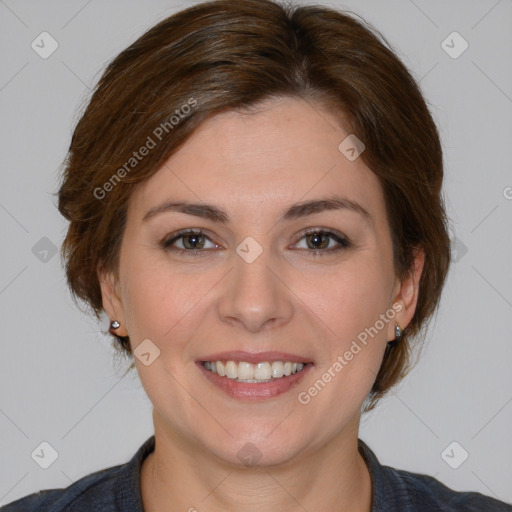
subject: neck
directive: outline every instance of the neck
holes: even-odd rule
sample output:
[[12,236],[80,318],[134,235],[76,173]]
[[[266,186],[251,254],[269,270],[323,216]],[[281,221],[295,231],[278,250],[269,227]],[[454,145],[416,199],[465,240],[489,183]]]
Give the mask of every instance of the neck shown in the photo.
[[175,512],[208,510],[212,512],[243,510],[249,512],[258,512],[265,508],[289,512],[309,510],[336,510],[340,512],[370,512],[372,491],[369,471],[357,448],[358,418],[357,425],[350,436],[344,433],[310,454],[294,458],[281,465],[267,466],[239,467],[224,463],[201,447],[191,446],[190,442],[159,427],[160,422],[155,421],[155,450],[144,460],[141,472],[141,489],[145,512]]

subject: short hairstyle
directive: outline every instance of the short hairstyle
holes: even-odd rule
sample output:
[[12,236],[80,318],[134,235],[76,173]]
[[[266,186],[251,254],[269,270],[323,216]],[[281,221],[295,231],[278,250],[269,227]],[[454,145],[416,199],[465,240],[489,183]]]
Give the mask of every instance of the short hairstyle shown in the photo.
[[[417,307],[400,343],[388,347],[364,410],[371,410],[384,393],[408,373],[411,367],[411,346],[422,343],[430,319],[437,309],[450,262],[450,239],[442,195],[443,159],[438,131],[420,88],[384,37],[372,26],[351,13],[344,13],[319,5],[297,6],[266,0],[217,0],[194,5],[159,22],[111,61],[104,72],[76,126],[65,162],[58,197],[58,210],[70,222],[61,251],[72,296],[85,302],[99,320],[103,307],[98,271],[118,272],[120,246],[125,226],[128,201],[135,186],[153,176],[206,119],[227,110],[255,110],[266,98],[291,97],[313,102],[339,114],[345,128],[363,142],[366,148],[360,157],[378,178],[383,191],[392,238],[395,275],[401,279],[410,274],[417,248],[424,250],[425,262],[419,285]],[[114,335],[117,352],[132,356],[129,338]]]

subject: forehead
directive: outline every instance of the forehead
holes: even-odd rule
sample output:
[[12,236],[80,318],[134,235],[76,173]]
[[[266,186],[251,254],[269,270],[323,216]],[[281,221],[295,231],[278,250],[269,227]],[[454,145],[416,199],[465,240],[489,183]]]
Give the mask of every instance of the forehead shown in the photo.
[[296,99],[268,99],[250,113],[230,111],[214,116],[202,124],[179,150],[148,180],[138,186],[131,199],[130,209],[140,212],[166,200],[184,200],[229,205],[234,211],[243,212],[251,209],[276,214],[282,210],[283,205],[329,195],[341,195],[362,204],[372,215],[378,217],[385,207],[378,178],[366,166],[360,157],[351,162],[338,147],[351,134],[341,124],[340,119],[318,104]]

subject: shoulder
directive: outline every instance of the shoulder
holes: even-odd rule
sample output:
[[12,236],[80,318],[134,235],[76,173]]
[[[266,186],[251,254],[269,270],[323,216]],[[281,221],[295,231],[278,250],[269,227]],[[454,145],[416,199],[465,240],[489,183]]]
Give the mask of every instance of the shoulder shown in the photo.
[[476,492],[463,492],[455,491],[433,477],[423,474],[411,472],[383,465],[378,460],[375,454],[363,441],[359,439],[359,450],[369,469],[372,480],[373,507],[371,512],[508,512],[512,512],[512,505]]
[[155,436],[153,435],[143,443],[129,462],[117,465],[88,474],[66,488],[41,490],[14,501],[0,508],[0,512],[86,512],[98,510],[102,512],[118,512],[126,510],[133,512],[143,512],[143,508],[140,487],[140,473],[143,461],[155,448]]
[[406,500],[410,503],[411,511],[424,512],[435,510],[441,512],[512,512],[512,505],[477,492],[462,492],[453,490],[431,476],[391,468],[387,468],[394,473],[397,484],[397,488],[406,494]]
[[90,510],[96,510],[95,506],[102,506],[101,511],[108,512],[115,510],[112,506],[112,491],[115,484],[117,474],[122,466],[120,465],[98,471],[85,476],[66,488],[42,490],[28,495],[10,503],[0,508],[0,512],[81,512],[80,506],[88,506]]

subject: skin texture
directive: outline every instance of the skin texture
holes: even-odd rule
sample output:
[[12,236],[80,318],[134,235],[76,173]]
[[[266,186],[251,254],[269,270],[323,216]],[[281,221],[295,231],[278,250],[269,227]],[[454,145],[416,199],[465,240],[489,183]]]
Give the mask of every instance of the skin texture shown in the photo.
[[[144,462],[141,475],[143,501],[146,511],[221,510],[309,510],[370,511],[372,481],[356,446],[362,405],[373,384],[388,341],[394,339],[395,320],[404,329],[413,317],[424,256],[419,251],[411,277],[400,283],[394,274],[391,237],[379,180],[359,158],[351,163],[337,148],[348,135],[336,117],[318,104],[290,98],[268,99],[256,113],[225,112],[205,122],[151,179],[139,185],[130,199],[118,273],[100,274],[104,306],[109,317],[122,323],[117,334],[130,336],[133,350],[147,337],[160,349],[160,356],[148,367],[135,357],[139,377],[152,403],[157,448]],[[258,402],[234,399],[212,385],[195,365],[208,354],[227,350],[263,351],[276,350],[300,355],[315,365],[295,388],[277,397]],[[296,395],[312,386],[361,333],[394,305],[402,309],[306,406],[299,402]],[[370,213],[371,219],[348,209],[324,211],[291,221],[277,222],[280,215],[290,204],[334,195],[356,201]],[[143,222],[145,212],[169,200],[213,203],[227,212],[231,220],[224,224],[182,213],[165,211]],[[200,240],[199,255],[177,254],[159,244],[185,228],[202,228],[207,238]],[[237,254],[236,247],[249,235],[262,246],[263,253],[250,265]],[[316,241],[302,233],[310,228],[340,232],[353,246],[332,252],[339,244],[332,238]],[[245,468],[236,455],[248,441],[263,455],[256,465]],[[190,238],[174,241],[175,248],[193,247],[198,241]],[[324,254],[312,254],[318,246]]]

